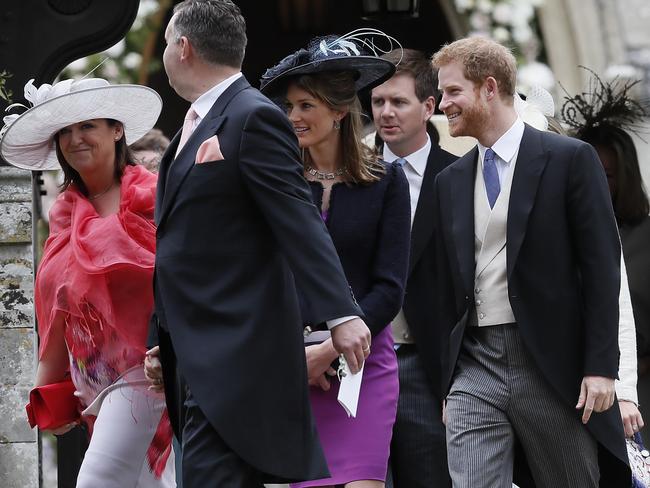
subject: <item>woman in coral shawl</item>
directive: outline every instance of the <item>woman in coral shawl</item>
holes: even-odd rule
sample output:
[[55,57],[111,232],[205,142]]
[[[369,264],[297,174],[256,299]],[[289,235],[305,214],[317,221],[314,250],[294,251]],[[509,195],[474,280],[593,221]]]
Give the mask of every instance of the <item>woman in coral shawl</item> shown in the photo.
[[[152,285],[155,245],[154,209],[156,176],[134,163],[127,145],[141,137],[153,126],[161,110],[160,96],[150,88],[134,85],[112,85],[101,79],[76,80],[68,80],[35,88],[30,80],[25,89],[25,96],[33,106],[22,114],[5,117],[0,149],[5,160],[18,167],[35,170],[63,168],[64,177],[63,190],[50,211],[50,232],[36,278],[35,297],[40,342],[36,386],[58,383],[70,375],[75,388],[82,420],[92,427],[92,437],[78,477],[78,487],[173,487],[173,461],[169,459],[171,433],[163,396],[148,389],[142,368],[148,323],[153,304]],[[56,434],[65,433],[73,427],[74,423],[51,430]]]

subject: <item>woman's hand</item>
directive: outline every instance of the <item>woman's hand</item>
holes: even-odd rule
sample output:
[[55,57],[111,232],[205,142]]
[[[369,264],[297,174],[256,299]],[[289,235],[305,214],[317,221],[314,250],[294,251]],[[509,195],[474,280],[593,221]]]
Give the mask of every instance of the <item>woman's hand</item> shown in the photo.
[[622,400],[618,402],[626,437],[632,437],[635,433],[640,431],[644,424],[642,416],[637,406],[633,402]]
[[327,375],[332,376],[336,376],[336,371],[331,367],[331,363],[338,357],[338,353],[333,348],[331,338],[321,344],[309,346],[305,348],[309,385],[321,387],[325,391],[329,390],[329,382]]
[[329,390],[331,386],[327,374],[321,374],[319,377],[313,380],[309,380],[308,384],[311,386],[316,386],[320,387],[323,391],[327,391]]

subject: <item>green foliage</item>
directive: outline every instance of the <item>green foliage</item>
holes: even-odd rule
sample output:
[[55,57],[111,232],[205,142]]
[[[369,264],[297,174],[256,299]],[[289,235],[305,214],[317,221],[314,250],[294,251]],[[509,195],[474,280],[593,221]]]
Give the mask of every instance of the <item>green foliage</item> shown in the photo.
[[13,75],[5,70],[0,73],[0,98],[9,104],[11,104],[13,100],[13,92],[7,88],[6,83],[7,79],[11,78]]

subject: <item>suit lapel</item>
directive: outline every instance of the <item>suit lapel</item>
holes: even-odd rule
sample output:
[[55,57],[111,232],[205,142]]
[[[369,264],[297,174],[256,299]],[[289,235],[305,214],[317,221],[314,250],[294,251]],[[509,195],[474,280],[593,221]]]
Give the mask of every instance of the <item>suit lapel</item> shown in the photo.
[[157,227],[159,225],[165,191],[165,186],[170,166],[173,160],[176,149],[180,140],[181,130],[179,130],[170,142],[161,159],[159,166],[158,178],[157,183],[156,202],[155,206],[154,219]]
[[474,229],[474,183],[478,150],[475,148],[462,157],[452,167],[451,190],[452,206],[452,233],[454,240],[461,276],[467,292],[473,289],[475,268]]
[[437,175],[445,166],[446,158],[441,154],[441,150],[439,146],[432,142],[424,173],[411,233],[411,243],[409,267],[409,276],[419,260],[433,232],[433,222],[435,202],[433,192],[434,194],[435,179]]
[[541,132],[526,125],[520,146],[513,178],[509,203],[507,226],[507,275],[509,280],[517,259],[525,234],[528,219],[533,208],[541,176],[548,161],[548,152],[544,150],[542,143]]
[[165,186],[160,215],[160,222],[164,220],[175,197],[183,182],[195,163],[195,158],[197,150],[202,142],[213,135],[217,134],[222,125],[225,120],[224,116],[217,115],[212,109],[205,118],[194,131],[178,155],[173,161],[166,174]]
[[229,103],[237,93],[251,86],[245,78],[241,77],[228,87],[225,92],[221,94],[211,109],[191,135],[175,159],[172,159],[178,145],[177,138],[181,138],[179,134],[174,139],[175,144],[170,144],[166,156],[170,157],[170,161],[164,172],[159,178],[165,178],[162,196],[159,191],[158,197],[162,197],[159,215],[158,224],[164,220],[180,187],[195,163],[196,153],[201,143],[210,137],[218,133],[226,119],[224,112]]

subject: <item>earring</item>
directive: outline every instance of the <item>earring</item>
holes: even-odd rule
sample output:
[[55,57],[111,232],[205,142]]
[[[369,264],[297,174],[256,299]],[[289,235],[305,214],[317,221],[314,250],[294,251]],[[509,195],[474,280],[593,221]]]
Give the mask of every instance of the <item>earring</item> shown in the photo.
[[335,130],[340,130],[341,125],[339,120],[334,120],[333,126]]

